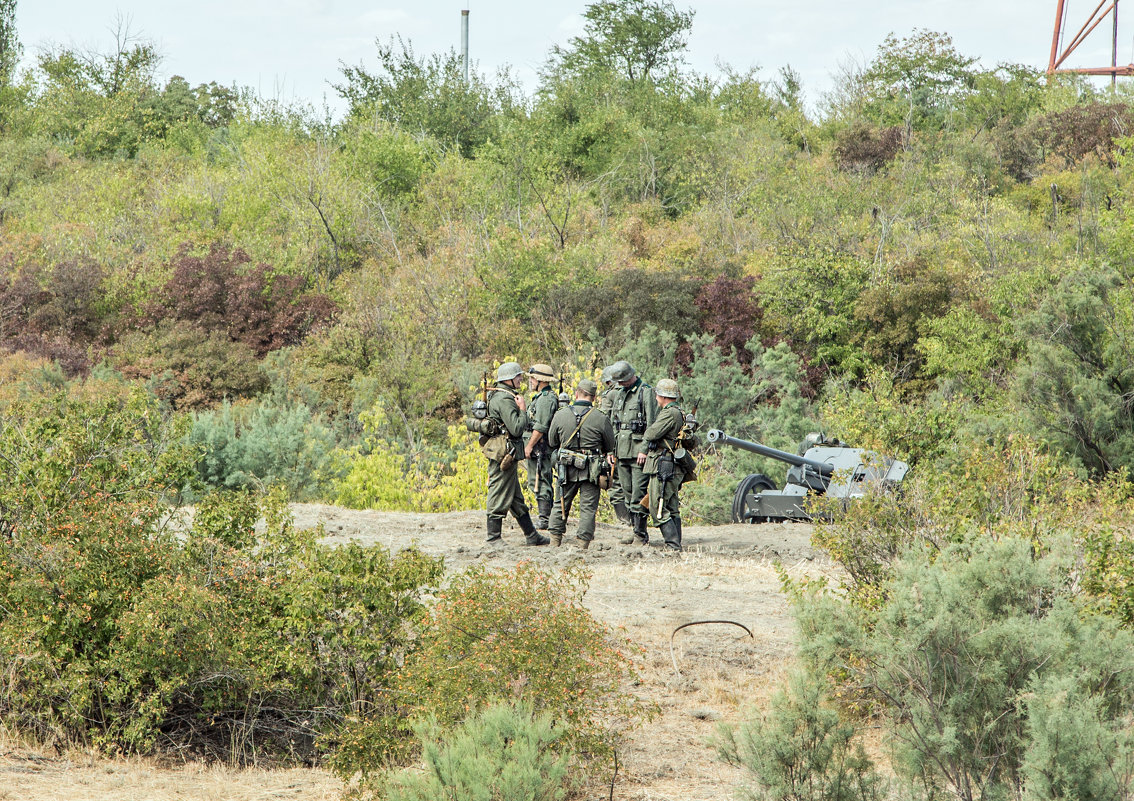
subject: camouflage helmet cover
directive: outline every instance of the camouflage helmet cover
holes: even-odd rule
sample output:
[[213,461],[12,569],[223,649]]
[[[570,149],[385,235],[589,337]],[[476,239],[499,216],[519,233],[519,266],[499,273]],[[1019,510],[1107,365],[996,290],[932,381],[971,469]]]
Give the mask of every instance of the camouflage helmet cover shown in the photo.
[[676,399],[678,396],[678,386],[675,380],[668,378],[664,378],[659,380],[655,388],[655,394],[658,396]]
[[521,365],[515,362],[507,362],[500,365],[497,370],[496,381],[506,381],[511,380],[525,373]]
[[635,371],[628,361],[620,360],[610,366],[611,375],[614,380],[620,382],[633,379],[636,375]]

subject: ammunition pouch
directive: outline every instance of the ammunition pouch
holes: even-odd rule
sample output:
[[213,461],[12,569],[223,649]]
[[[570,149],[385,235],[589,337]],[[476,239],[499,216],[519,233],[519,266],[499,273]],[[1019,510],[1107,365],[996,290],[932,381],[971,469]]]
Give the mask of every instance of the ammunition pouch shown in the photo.
[[574,468],[578,470],[583,470],[587,468],[589,458],[587,454],[562,448],[558,451],[558,458],[559,464]]
[[632,435],[641,435],[647,430],[647,423],[643,420],[632,420],[629,425],[629,429]]

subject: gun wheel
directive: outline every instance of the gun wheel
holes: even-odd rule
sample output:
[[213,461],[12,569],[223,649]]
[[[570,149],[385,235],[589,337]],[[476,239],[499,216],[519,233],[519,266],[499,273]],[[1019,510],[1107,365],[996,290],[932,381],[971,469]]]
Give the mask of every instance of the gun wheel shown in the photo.
[[762,474],[750,474],[742,480],[735,494],[732,509],[732,522],[737,523],[743,522],[752,523],[759,523],[768,522],[768,518],[758,514],[760,502],[757,496],[765,490],[775,489],[775,485],[769,478]]

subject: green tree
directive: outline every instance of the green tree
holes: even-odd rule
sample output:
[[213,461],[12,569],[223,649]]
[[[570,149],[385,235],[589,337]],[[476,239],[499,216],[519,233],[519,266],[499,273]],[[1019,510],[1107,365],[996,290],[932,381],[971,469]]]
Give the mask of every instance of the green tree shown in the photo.
[[736,729],[721,726],[715,744],[722,759],[730,764],[746,768],[755,780],[755,786],[743,788],[742,797],[748,801],[878,801],[886,796],[881,780],[859,742],[854,742],[856,732],[853,724],[840,720],[839,712],[833,708],[818,677],[802,673],[793,676],[788,691],[779,691],[772,698],[770,712],[759,719],[747,721]]
[[463,156],[469,157],[491,137],[499,116],[511,113],[518,106],[516,87],[505,71],[493,86],[473,69],[466,80],[461,59],[455,51],[423,57],[416,56],[410,43],[393,36],[387,43],[377,43],[379,64],[377,70],[371,71],[362,66],[340,65],[345,82],[333,86],[350,104],[352,114],[361,117],[372,117],[391,123],[412,134],[425,134],[444,144],[456,147]]
[[22,50],[16,27],[16,0],[0,0],[0,90],[11,83]]
[[650,81],[679,66],[694,15],[692,10],[681,12],[670,2],[653,2],[649,0],[601,0],[587,6],[584,16],[586,20],[584,35],[572,39],[567,48],[553,47],[551,72],[569,76],[582,76],[590,74],[619,75],[629,81]]
[[893,34],[888,35],[878,49],[877,57],[860,76],[865,94],[867,113],[885,125],[904,124],[908,130],[938,129],[944,127],[949,117],[972,92],[976,80],[975,59],[961,55],[954,47],[950,36],[920,28],[907,38],[899,39]]

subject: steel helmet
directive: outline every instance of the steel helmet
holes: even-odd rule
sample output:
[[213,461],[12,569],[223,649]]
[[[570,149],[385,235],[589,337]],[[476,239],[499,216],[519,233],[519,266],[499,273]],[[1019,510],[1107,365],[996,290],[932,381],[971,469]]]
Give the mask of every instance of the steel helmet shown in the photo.
[[610,366],[611,376],[614,381],[620,382],[633,379],[636,375],[635,371],[628,361],[620,360]]
[[676,399],[678,396],[678,386],[675,380],[668,378],[664,378],[659,380],[655,388],[655,394],[658,396]]
[[604,385],[609,387],[610,384],[614,381],[612,373],[613,367],[609,366],[604,368],[601,375],[601,380]]
[[550,382],[554,381],[556,377],[552,367],[543,363],[536,363],[531,366],[527,372],[530,376],[542,381]]
[[525,373],[520,364],[515,362],[507,362],[500,365],[495,376],[497,381],[506,381],[511,380]]

